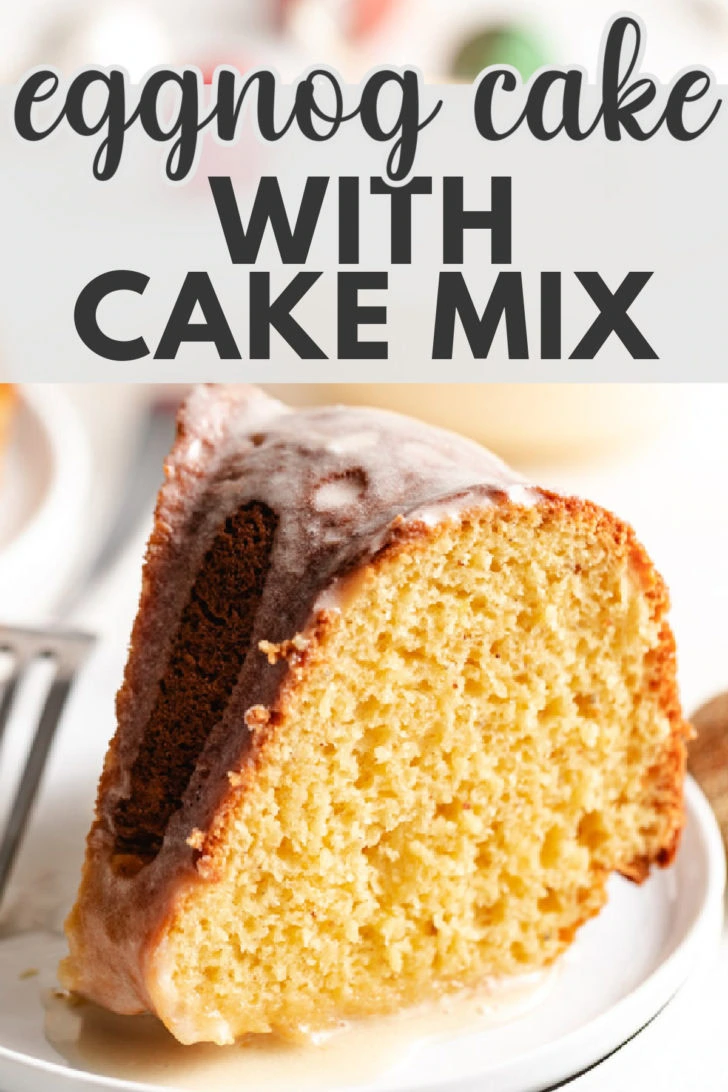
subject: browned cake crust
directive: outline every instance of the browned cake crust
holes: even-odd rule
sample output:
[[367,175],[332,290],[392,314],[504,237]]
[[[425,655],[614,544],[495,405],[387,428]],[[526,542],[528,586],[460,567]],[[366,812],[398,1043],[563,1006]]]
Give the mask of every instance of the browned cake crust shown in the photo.
[[150,959],[180,893],[215,878],[217,853],[234,806],[280,724],[296,687],[301,686],[355,574],[398,552],[422,550],[442,517],[516,505],[537,506],[542,520],[568,518],[590,525],[628,555],[641,580],[662,635],[651,659],[650,682],[671,725],[669,746],[651,781],[657,808],[670,817],[670,838],[653,856],[625,863],[623,873],[640,882],[654,862],[665,866],[674,856],[681,827],[686,731],[676,690],[674,641],[665,617],[668,605],[666,588],[629,526],[591,503],[535,489],[475,444],[392,414],[358,409],[315,409],[294,414],[252,388],[197,389],[180,414],[176,444],[166,464],[166,482],[159,497],[124,681],[117,700],[118,725],[101,780],[79,899],[68,924],[71,953],[65,980],[74,988],[120,1013],[153,1008],[146,983]]

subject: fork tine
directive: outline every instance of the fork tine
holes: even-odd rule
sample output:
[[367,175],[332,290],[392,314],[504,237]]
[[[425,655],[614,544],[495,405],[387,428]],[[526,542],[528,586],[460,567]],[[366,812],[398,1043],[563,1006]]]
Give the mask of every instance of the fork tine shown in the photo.
[[[33,650],[38,655],[52,655],[56,662],[56,673],[50,685],[12,804],[8,820],[0,842],[0,902],[4,893],[37,793],[50,748],[63,710],[79,669],[93,642],[93,638],[82,634],[54,635],[37,633],[32,636],[45,641]],[[17,689],[20,672],[15,672],[13,690]]]
[[0,745],[1,745],[17,691],[19,681],[27,665],[25,660],[20,657],[16,657],[11,673],[4,684],[0,698]]

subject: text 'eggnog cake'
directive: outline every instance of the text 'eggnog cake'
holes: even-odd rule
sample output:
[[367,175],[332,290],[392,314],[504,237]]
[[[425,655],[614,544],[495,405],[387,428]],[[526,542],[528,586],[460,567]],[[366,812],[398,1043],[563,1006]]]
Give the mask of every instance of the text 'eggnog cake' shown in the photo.
[[533,488],[475,443],[388,412],[337,407],[293,411],[251,387],[206,387],[195,390],[183,408],[158,503],[125,677],[118,699],[118,727],[106,760],[78,899],[66,925],[71,950],[61,972],[65,985],[121,1014],[152,1010],[180,1041],[228,1043],[250,1031],[295,1036],[349,1018],[395,1010],[485,978],[532,971],[553,961],[606,900],[605,883],[613,870],[641,882],[652,865],[671,862],[681,829],[685,726],[678,703],[666,588],[629,526],[594,504]]

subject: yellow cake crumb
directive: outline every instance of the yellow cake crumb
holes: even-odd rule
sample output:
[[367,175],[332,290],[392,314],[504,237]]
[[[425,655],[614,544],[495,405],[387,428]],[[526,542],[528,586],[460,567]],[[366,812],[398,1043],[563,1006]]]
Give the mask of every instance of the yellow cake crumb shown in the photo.
[[294,675],[275,723],[262,716],[254,773],[214,834],[214,882],[180,900],[155,963],[154,1006],[177,1036],[226,1041],[252,1031],[295,1035],[301,1026],[324,1028],[339,1020],[399,1008],[490,976],[519,974],[551,963],[570,943],[578,926],[599,910],[606,898],[606,880],[614,869],[642,879],[651,860],[668,857],[680,826],[680,743],[661,684],[672,651],[662,619],[667,599],[659,579],[640,570],[632,544],[615,536],[614,523],[564,518],[532,507],[489,512],[440,528],[415,545],[393,552],[370,569],[343,613],[334,615],[309,651],[304,684]]

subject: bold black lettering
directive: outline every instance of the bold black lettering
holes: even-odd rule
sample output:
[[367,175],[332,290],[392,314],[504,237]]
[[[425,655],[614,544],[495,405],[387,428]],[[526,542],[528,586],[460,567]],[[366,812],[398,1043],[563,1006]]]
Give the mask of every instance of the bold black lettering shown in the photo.
[[710,114],[703,124],[690,131],[686,126],[684,116],[684,108],[687,103],[700,100],[712,88],[712,80],[706,72],[699,70],[686,72],[677,79],[671,87],[665,112],[665,117],[668,130],[673,137],[681,141],[692,140],[707,130],[714,120],[722,106],[722,99],[717,100]]
[[[525,112],[528,128],[535,138],[542,141],[549,141],[565,130],[572,140],[581,140],[587,134],[582,132],[580,124],[579,106],[583,77],[581,72],[575,69],[565,71],[549,70],[539,73],[534,79],[529,89]],[[548,129],[545,123],[547,97],[553,88],[561,88],[561,103],[556,113],[559,119],[557,124]]]
[[274,327],[301,359],[327,359],[326,355],[289,313],[321,276],[320,272],[299,272],[274,301],[270,300],[270,274],[266,272],[251,272],[250,277],[250,359],[270,359],[270,328]]
[[616,334],[634,359],[658,359],[657,355],[628,314],[628,309],[652,276],[652,272],[629,272],[613,294],[597,272],[576,272],[576,276],[598,308],[600,313],[584,336],[570,355],[570,359],[593,359],[611,333]]
[[508,264],[511,260],[511,177],[492,177],[491,182],[491,210],[464,211],[463,177],[445,177],[443,181],[443,260],[445,264],[463,264],[464,231],[468,229],[486,229],[491,231],[491,264]]
[[359,326],[367,324],[387,324],[387,311],[385,306],[364,306],[359,303],[358,296],[360,290],[386,290],[388,286],[388,274],[384,272],[338,272],[338,339],[337,354],[339,359],[388,359],[388,343],[384,341],[375,341],[363,342],[359,340]]
[[77,333],[85,345],[93,352],[107,359],[117,361],[127,361],[140,359],[148,355],[149,351],[146,343],[142,337],[126,340],[112,338],[103,332],[98,325],[97,311],[102,300],[112,293],[118,291],[130,291],[142,295],[149,281],[149,277],[139,272],[131,270],[116,270],[99,275],[86,285],[79,295],[74,310],[74,322]]
[[36,129],[32,122],[31,111],[34,103],[45,101],[51,98],[59,86],[59,79],[55,72],[46,69],[33,72],[25,79],[17,95],[14,110],[14,124],[19,135],[24,139],[30,141],[39,141],[54,131],[65,117],[65,105],[51,125],[43,130]]
[[339,264],[359,264],[359,243],[360,239],[359,220],[359,178],[355,176],[347,176],[339,178],[338,230]]
[[[296,88],[295,105],[296,120],[301,133],[309,139],[315,141],[325,141],[331,138],[338,130],[342,122],[347,116],[344,111],[342,90],[337,79],[331,72],[324,69],[315,69],[308,73],[305,79],[300,82]],[[334,94],[335,108],[332,114],[322,109],[316,98],[317,80],[327,83]],[[313,120],[314,116],[330,124],[325,133],[317,129]]]
[[428,177],[415,177],[403,186],[389,186],[382,178],[372,178],[370,182],[370,190],[372,194],[390,196],[391,250],[391,264],[410,264],[412,260],[412,195],[417,194],[432,194],[432,179]]
[[[203,272],[189,272],[185,278],[154,356],[155,359],[174,360],[182,343],[210,342],[214,344],[220,359],[240,359],[240,353],[208,273]],[[192,323],[191,318],[196,306],[199,306],[204,318],[203,322]]]
[[541,336],[541,360],[561,359],[561,272],[542,272],[541,278],[540,316]]
[[[140,93],[139,102],[127,125],[131,125],[138,117],[146,134],[155,142],[167,142],[178,134],[178,138],[172,145],[165,164],[165,172],[170,181],[181,181],[192,171],[197,155],[199,131],[204,128],[215,114],[215,109],[205,118],[199,119],[199,78],[197,73],[191,69],[180,72],[167,69],[161,69],[151,73],[146,77]],[[159,103],[160,95],[169,95],[168,86],[176,87],[179,91],[179,100],[176,111],[166,126],[161,125]]]
[[[373,73],[366,81],[360,98],[359,113],[363,128],[369,137],[376,141],[386,141],[397,136],[387,160],[387,176],[394,181],[403,181],[411,171],[416,154],[419,134],[438,114],[442,106],[442,100],[438,100],[437,104],[428,117],[421,122],[419,116],[419,78],[415,70],[407,69],[401,74],[392,70],[384,70]],[[401,92],[399,113],[390,128],[383,127],[379,115],[380,96],[384,88],[393,83]]]
[[283,264],[305,264],[312,241],[329,181],[327,177],[308,176],[294,228],[290,225],[278,178],[274,176],[264,176],[260,178],[247,228],[243,226],[231,179],[225,175],[208,178],[231,260],[235,264],[255,264],[267,224],[270,223]]
[[[642,33],[639,21],[626,16],[617,18],[612,23],[606,35],[602,62],[602,105],[601,109],[605,134],[610,141],[619,141],[622,136],[622,129],[635,140],[647,140],[660,126],[662,118],[650,130],[644,130],[635,115],[654,101],[656,94],[655,82],[646,76],[631,83],[629,82],[638,65],[642,50]],[[627,35],[632,32],[632,54],[626,52]],[[626,57],[626,67],[622,66]]]
[[276,77],[270,70],[263,70],[252,73],[244,82],[240,92],[236,98],[236,88],[239,74],[235,70],[223,68],[217,71],[216,94],[216,106],[210,117],[217,116],[217,134],[222,141],[231,142],[235,139],[238,120],[246,97],[253,87],[257,86],[256,118],[258,129],[264,140],[272,142],[277,140],[287,132],[295,119],[295,104],[282,128],[277,127],[275,113]]
[[458,272],[442,272],[439,279],[432,358],[437,359],[452,359],[456,316],[460,318],[473,357],[479,359],[487,357],[500,321],[505,318],[506,331],[509,359],[528,359],[528,345],[522,277],[517,271],[499,272],[482,316],[478,315],[462,274]]
[[[124,75],[121,70],[113,69],[108,73],[91,69],[80,73],[73,80],[68,88],[65,110],[68,122],[73,131],[82,136],[92,136],[105,128],[106,135],[97,149],[93,163],[93,174],[96,179],[104,181],[113,177],[119,165],[123,149],[125,133],[125,90]],[[96,83],[105,87],[105,100],[103,109],[96,120],[88,121],[86,117],[85,104],[87,92]]]
[[508,130],[500,131],[496,130],[493,123],[493,97],[499,83],[505,92],[510,93],[523,86],[514,73],[508,69],[496,68],[488,68],[484,73],[479,82],[476,90],[473,107],[475,124],[479,134],[487,140],[494,141],[505,139],[514,133],[520,126],[525,116],[525,108]]

